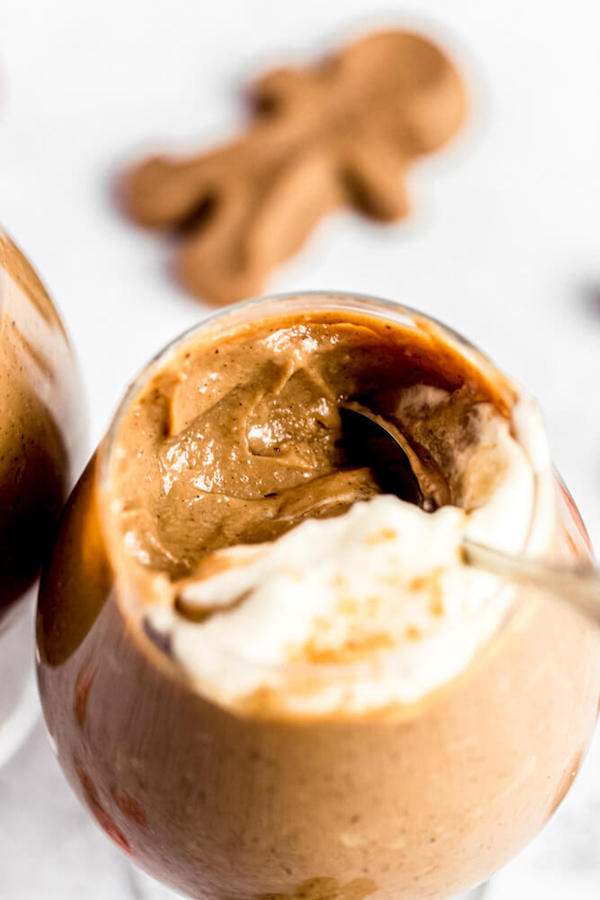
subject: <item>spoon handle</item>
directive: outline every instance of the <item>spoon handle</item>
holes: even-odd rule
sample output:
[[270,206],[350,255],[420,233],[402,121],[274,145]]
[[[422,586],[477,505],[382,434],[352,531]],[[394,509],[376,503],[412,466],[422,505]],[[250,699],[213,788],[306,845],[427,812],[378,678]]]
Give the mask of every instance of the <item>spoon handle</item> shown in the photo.
[[572,604],[580,611],[600,625],[600,572],[590,564],[581,567],[541,562],[521,556],[509,554],[464,538],[462,544],[464,561],[469,565],[518,583],[550,593]]

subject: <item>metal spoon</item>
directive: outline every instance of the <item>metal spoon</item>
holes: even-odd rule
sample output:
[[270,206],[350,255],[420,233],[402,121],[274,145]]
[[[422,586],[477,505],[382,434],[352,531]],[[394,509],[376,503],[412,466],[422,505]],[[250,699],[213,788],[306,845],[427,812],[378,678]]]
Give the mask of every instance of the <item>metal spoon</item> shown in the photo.
[[[350,461],[370,466],[378,483],[384,492],[394,494],[428,512],[432,512],[438,507],[434,499],[423,491],[411,462],[412,450],[397,428],[363,405],[353,400],[340,403],[340,411],[344,436],[351,450]],[[571,603],[600,625],[600,572],[591,565],[574,566],[548,563],[501,551],[463,537],[461,544],[464,563],[520,584],[547,592]]]

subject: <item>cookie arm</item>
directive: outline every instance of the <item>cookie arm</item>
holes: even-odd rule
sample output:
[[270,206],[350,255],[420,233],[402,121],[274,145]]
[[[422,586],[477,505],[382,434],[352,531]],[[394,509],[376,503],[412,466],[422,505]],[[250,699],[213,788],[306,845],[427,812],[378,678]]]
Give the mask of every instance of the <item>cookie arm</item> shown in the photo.
[[227,165],[229,158],[237,156],[243,142],[236,142],[209,153],[186,159],[179,160],[165,156],[153,156],[127,172],[120,185],[121,198],[127,212],[135,221],[144,226],[154,228],[181,227],[214,198],[215,182],[223,167]]

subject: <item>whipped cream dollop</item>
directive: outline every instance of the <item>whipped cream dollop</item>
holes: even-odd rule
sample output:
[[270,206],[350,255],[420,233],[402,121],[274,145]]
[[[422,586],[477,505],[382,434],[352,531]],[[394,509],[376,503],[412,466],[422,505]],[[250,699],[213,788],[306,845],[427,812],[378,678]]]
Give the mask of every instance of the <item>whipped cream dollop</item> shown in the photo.
[[[170,594],[146,612],[146,631],[163,645],[199,692],[230,709],[255,713],[284,710],[296,714],[359,713],[415,701],[462,672],[500,626],[510,606],[513,589],[498,579],[463,565],[461,545],[464,535],[507,551],[520,551],[531,537],[533,510],[541,478],[547,485],[550,470],[543,429],[536,406],[525,398],[512,422],[523,423],[520,434],[488,404],[477,404],[474,412],[479,439],[457,446],[454,464],[462,507],[447,505],[430,514],[390,494],[354,504],[344,515],[324,520],[309,519],[270,543],[226,548],[212,555],[209,565],[179,584],[176,604]],[[418,402],[440,403],[444,393],[428,388]],[[410,406],[411,394],[402,401]]]

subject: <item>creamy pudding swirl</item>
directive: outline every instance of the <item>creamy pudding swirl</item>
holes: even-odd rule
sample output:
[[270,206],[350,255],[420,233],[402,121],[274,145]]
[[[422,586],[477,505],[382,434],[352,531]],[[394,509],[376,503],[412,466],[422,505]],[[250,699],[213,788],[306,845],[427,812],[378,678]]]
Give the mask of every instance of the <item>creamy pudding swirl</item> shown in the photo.
[[[354,313],[315,312],[274,318],[239,327],[212,340],[210,332],[185,342],[142,389],[122,419],[113,455],[112,504],[123,546],[148,601],[138,613],[147,631],[203,693],[228,706],[247,711],[282,708],[298,712],[358,711],[413,701],[463,670],[505,615],[511,594],[494,579],[461,566],[460,541],[464,533],[507,550],[521,550],[530,534],[537,481],[550,471],[536,410],[512,385],[457,354],[430,323],[421,330]],[[355,398],[396,426],[409,442],[423,484],[441,508],[431,514],[382,491],[369,465],[357,465],[340,420],[339,403]],[[361,665],[361,677],[350,682],[307,677],[289,677],[289,663],[330,665],[351,663]]]

